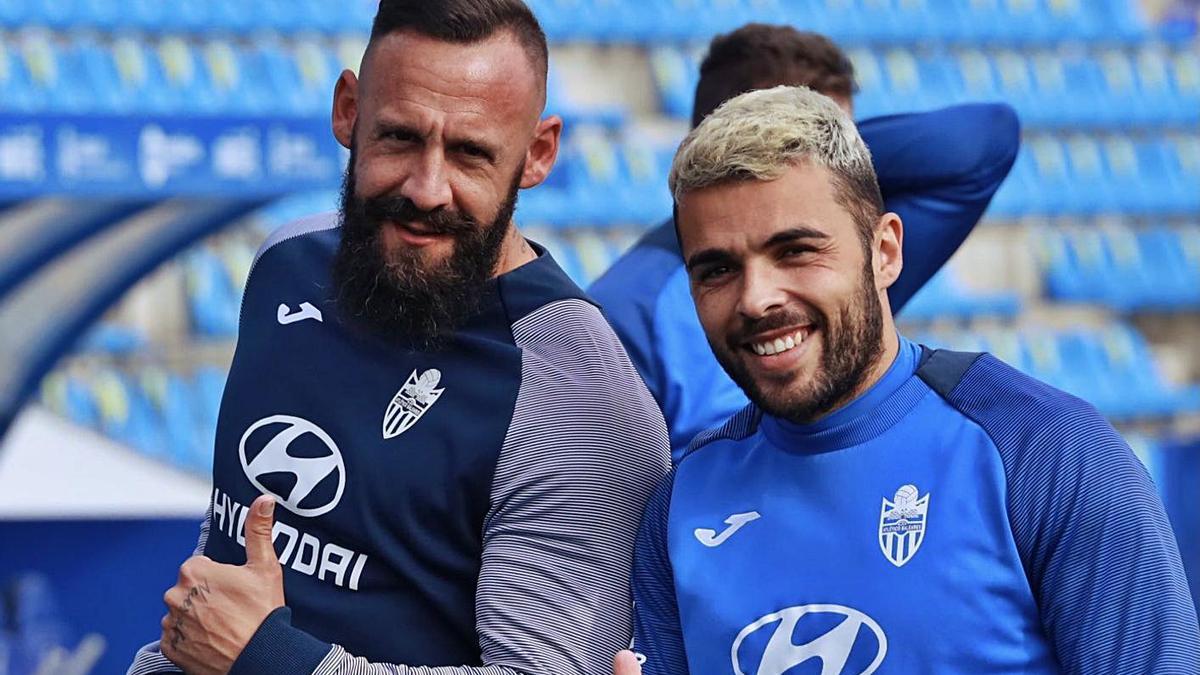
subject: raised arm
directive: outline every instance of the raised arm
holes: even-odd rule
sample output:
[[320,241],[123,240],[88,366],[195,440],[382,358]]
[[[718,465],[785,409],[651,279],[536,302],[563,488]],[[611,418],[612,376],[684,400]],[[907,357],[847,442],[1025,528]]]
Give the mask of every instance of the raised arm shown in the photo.
[[958,105],[928,112],[892,115],[862,120],[858,125],[861,134],[870,149],[886,207],[900,215],[905,226],[903,273],[888,293],[893,311],[897,311],[941,268],[975,226],[1015,161],[1019,144],[1019,124],[1015,111],[1004,103]]

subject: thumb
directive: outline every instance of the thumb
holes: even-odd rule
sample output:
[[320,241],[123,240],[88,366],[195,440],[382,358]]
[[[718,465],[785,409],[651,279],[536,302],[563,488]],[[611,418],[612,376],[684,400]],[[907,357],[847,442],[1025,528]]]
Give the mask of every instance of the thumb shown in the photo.
[[245,524],[245,534],[247,565],[278,565],[278,558],[273,547],[272,536],[274,522],[273,515],[275,504],[274,497],[264,495],[256,498],[252,505]]
[[614,675],[641,675],[642,671],[637,658],[632,651],[624,650],[616,654],[614,661]]

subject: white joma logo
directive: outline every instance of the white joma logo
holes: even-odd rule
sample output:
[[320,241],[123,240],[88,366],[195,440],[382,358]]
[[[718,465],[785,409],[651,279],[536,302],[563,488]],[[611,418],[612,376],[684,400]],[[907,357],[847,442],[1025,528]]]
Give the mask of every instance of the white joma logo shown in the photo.
[[761,517],[757,511],[734,514],[726,518],[724,522],[729,526],[718,535],[715,530],[707,528],[698,528],[694,531],[694,535],[700,543],[708,547],[717,547],[723,543],[746,524]]
[[277,322],[282,325],[287,325],[308,319],[312,319],[323,323],[323,317],[321,311],[310,303],[304,301],[295,312],[291,311],[288,305],[281,303],[277,309]]

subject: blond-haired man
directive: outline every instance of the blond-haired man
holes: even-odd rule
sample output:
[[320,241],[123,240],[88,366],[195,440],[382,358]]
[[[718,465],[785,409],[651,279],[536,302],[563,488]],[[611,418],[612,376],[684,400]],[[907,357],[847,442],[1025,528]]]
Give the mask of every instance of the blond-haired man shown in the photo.
[[[1200,637],[1175,542],[1148,475],[1119,435],[1090,405],[1017,372],[991,356],[932,350],[904,339],[894,328],[886,291],[900,274],[903,225],[897,214],[884,212],[870,156],[850,119],[830,100],[806,89],[783,87],[741,95],[722,106],[685,139],[670,173],[681,243],[699,319],[717,359],[753,402],[721,428],[698,437],[649,504],[641,529],[634,575],[636,649],[645,656],[645,673],[950,673],[1194,673],[1200,671]],[[633,655],[623,652],[617,662],[619,674],[638,672]]]

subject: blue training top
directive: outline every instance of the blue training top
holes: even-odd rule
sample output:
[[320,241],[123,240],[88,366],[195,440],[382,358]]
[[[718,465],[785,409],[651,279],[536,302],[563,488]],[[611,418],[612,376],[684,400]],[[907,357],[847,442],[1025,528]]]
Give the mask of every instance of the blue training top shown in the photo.
[[[1014,111],[1005,104],[971,104],[925,113],[887,116],[865,120],[857,128],[871,151],[886,208],[900,215],[905,225],[903,273],[889,291],[892,309],[897,312],[952,255],[978,221],[1015,160],[1019,144],[1019,126]],[[676,461],[694,435],[721,423],[749,402],[713,357],[696,314],[673,222],[669,220],[646,235],[591,286],[588,293],[600,303],[650,391],[664,411]]]
[[930,351],[901,338],[899,355],[884,377],[856,401],[812,425],[794,425],[747,407],[722,427],[699,437],[650,502],[639,535],[635,574],[635,648],[646,656],[645,675],[824,673],[1200,673],[1200,633],[1175,542],[1150,477],[1118,434],[1090,405],[1024,375],[989,355]]

